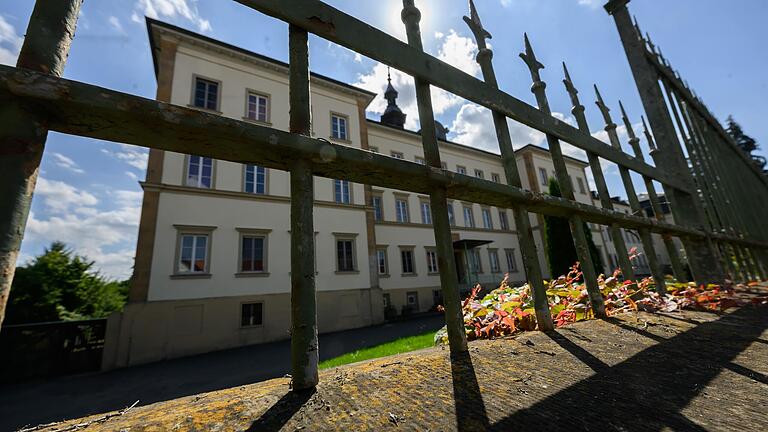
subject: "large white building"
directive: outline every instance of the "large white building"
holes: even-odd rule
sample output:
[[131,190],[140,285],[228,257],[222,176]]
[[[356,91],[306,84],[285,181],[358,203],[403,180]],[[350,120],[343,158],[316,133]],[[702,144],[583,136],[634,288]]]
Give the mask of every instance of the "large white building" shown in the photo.
[[[149,157],[135,267],[129,302],[123,312],[110,317],[104,363],[108,368],[287,338],[290,320],[290,215],[289,172],[182,154],[152,150]],[[427,311],[440,301],[439,277],[428,196],[315,177],[315,249],[319,332],[326,332],[381,323],[387,316]],[[286,64],[158,21],[148,20],[148,30],[158,84],[157,99],[283,130],[289,129],[288,68]],[[390,106],[378,122],[364,115],[375,94],[314,73],[311,78],[312,133],[315,137],[424,164],[420,133],[403,129],[405,116],[396,105],[397,92],[390,85],[386,94]],[[493,285],[509,272],[513,281],[525,281],[511,210],[452,200],[449,204],[459,281],[465,288],[477,282]],[[499,155],[447,141],[444,128],[438,127],[444,169],[503,183],[504,173]],[[547,150],[529,144],[516,152],[524,188],[542,191],[555,170]],[[578,202],[593,203],[585,173],[586,163],[569,157],[567,164]],[[616,260],[606,234],[593,226],[593,234],[607,268]],[[541,266],[547,273],[539,216],[531,215]]]

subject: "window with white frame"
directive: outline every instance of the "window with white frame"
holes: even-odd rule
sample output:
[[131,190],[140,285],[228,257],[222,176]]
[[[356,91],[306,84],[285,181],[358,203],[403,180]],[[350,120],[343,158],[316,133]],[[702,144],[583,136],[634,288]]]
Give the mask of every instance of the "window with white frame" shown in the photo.
[[179,243],[178,260],[175,274],[205,274],[209,272],[209,260],[210,232],[185,232],[179,232]]
[[473,273],[483,273],[482,263],[479,249],[475,248],[470,250],[469,252],[471,271]]
[[475,227],[475,223],[473,215],[473,210],[471,206],[464,206],[463,209],[464,223],[465,227],[473,228]]
[[581,177],[577,177],[577,180],[579,191],[582,194],[586,194],[586,191],[584,182],[582,178]]
[[448,201],[447,204],[448,215],[449,225],[451,226],[455,226],[456,224],[455,216],[454,211],[454,206],[452,201]]
[[509,230],[509,224],[507,212],[505,209],[499,209],[500,228],[505,231]]
[[456,170],[457,173],[459,174],[466,175],[467,171],[466,167],[457,165]]
[[501,271],[499,261],[498,251],[495,249],[488,249],[489,258],[490,270],[493,273],[500,273]]
[[411,307],[418,311],[419,304],[418,299],[418,292],[414,291],[412,292],[407,292],[406,296],[406,300],[407,306]]
[[336,203],[349,204],[351,203],[351,185],[349,181],[336,179],[334,182],[334,194]]
[[484,173],[482,170],[476,169],[475,168],[474,173],[475,177],[480,179],[484,179]]
[[415,158],[415,162],[421,165],[426,165],[426,162],[424,158],[416,156]]
[[269,96],[249,91],[247,95],[247,110],[246,115],[247,119],[265,123],[269,121],[268,109],[269,107]]
[[500,183],[501,182],[500,177],[500,175],[496,173],[492,173],[491,176],[492,181],[496,183]]
[[404,155],[402,152],[392,151],[391,152],[391,157],[398,159],[404,159]]
[[241,327],[248,327],[261,326],[263,323],[263,303],[259,302],[255,302],[253,303],[245,303],[241,304]]
[[539,172],[541,183],[543,186],[547,186],[548,184],[548,177],[547,170],[544,168],[539,168]]
[[344,141],[349,140],[348,127],[348,117],[340,114],[331,113],[331,138]]
[[219,83],[217,82],[198,77],[195,77],[195,88],[193,102],[193,106],[200,108],[216,111],[218,107]]
[[401,249],[401,269],[403,275],[416,275],[413,248]]
[[409,218],[408,203],[407,198],[403,197],[398,197],[395,199],[396,213],[396,218],[397,222],[404,223],[409,222]]
[[213,161],[211,158],[192,155],[187,156],[187,172],[185,184],[189,186],[201,188],[212,188],[213,168]]
[[244,186],[245,192],[259,194],[266,194],[266,170],[263,166],[249,165],[245,165]]
[[243,231],[241,235],[240,260],[240,266],[239,271],[242,273],[263,273],[267,271],[267,240],[266,233],[259,233]]
[[374,219],[376,222],[380,222],[384,220],[383,215],[383,197],[380,195],[372,195],[372,201],[374,213]]
[[423,224],[430,224],[432,223],[431,212],[430,202],[422,200],[420,203],[420,207],[421,219]]
[[515,250],[513,249],[505,249],[506,260],[507,264],[507,268],[509,272],[513,272],[517,271],[515,254]]
[[426,249],[426,253],[427,267],[428,273],[435,274],[433,273],[438,273],[439,269],[438,268],[438,262],[436,253],[436,249]]
[[493,223],[490,209],[488,208],[483,208],[482,207],[481,212],[483,223],[483,227],[486,229],[493,229]]
[[388,267],[387,252],[386,248],[376,248],[377,270],[379,275],[388,275],[389,273]]
[[355,242],[354,238],[336,237],[337,272],[356,272],[355,246]]

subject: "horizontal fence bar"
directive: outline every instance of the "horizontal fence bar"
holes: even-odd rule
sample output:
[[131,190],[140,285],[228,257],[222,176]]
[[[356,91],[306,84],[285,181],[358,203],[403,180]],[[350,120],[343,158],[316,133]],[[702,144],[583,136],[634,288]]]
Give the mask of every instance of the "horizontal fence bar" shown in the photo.
[[449,92],[504,115],[525,125],[554,136],[563,141],[679,190],[691,193],[691,185],[676,173],[663,171],[623,152],[536,108],[428,54],[414,48],[394,37],[368,24],[338,10],[318,0],[234,0],[243,5],[304,29],[319,36],[426,81]]
[[708,237],[768,249],[768,244],[661,222],[646,218],[603,209],[590,205],[430,167],[339,144],[295,134],[226,117],[123,93],[84,83],[52,77],[47,75],[0,65],[0,101],[15,97],[23,99],[30,107],[48,118],[50,129],[62,133],[81,136],[187,154],[192,154],[240,163],[255,164],[288,171],[297,157],[311,159],[313,174],[322,177],[344,179],[364,184],[428,194],[437,186],[446,187],[448,198],[503,208],[525,205],[530,212],[559,217],[580,216],[586,221],[604,225],[619,223],[622,227],[632,229],[647,228],[653,232],[700,238]]

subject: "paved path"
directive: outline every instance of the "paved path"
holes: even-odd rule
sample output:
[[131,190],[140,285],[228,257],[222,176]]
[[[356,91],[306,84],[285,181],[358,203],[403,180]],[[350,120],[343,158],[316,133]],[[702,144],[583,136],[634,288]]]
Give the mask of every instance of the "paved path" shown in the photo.
[[173,400],[135,409],[90,426],[88,430],[154,430],[351,431],[426,430],[569,431],[697,431],[768,430],[768,308],[749,306],[722,314],[688,312],[664,315],[642,313],[624,315],[609,320],[578,323],[548,334],[532,332],[508,339],[472,342],[469,354],[451,359],[447,349],[433,348],[322,371],[320,384],[314,393],[293,393],[288,390],[288,379],[284,378]]
[[[27,425],[40,424],[125,408],[137,400],[143,405],[200,393],[243,385],[283,376],[290,371],[290,348],[288,340],[273,343],[251,346],[101,373],[64,377],[41,381],[0,387],[0,431],[8,431]],[[331,358],[365,347],[376,345],[403,337],[439,329],[445,323],[442,315],[431,315],[372,327],[320,335],[320,360]]]

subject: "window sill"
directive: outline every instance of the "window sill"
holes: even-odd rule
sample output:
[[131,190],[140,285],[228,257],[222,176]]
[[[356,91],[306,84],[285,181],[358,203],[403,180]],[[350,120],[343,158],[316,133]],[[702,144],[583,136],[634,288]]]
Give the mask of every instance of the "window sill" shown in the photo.
[[235,277],[238,278],[259,277],[269,277],[271,273],[267,272],[237,272],[239,273],[235,273]]
[[351,144],[352,142],[351,140],[347,139],[338,138],[330,136],[329,139],[330,140],[336,142],[347,144]]
[[255,119],[253,119],[244,116],[242,119],[244,121],[255,124],[260,125],[272,127],[273,126],[272,122],[267,121],[263,121]]
[[170,275],[171,280],[172,279],[210,279],[213,275],[209,273],[179,273]]
[[389,278],[391,277],[390,274],[378,274],[378,277],[381,278]]
[[437,272],[430,272],[429,271],[428,276],[438,276],[440,275],[439,271]]
[[188,104],[187,107],[193,109],[203,112],[211,113],[214,114],[223,115],[223,112],[219,111],[196,106],[192,104]]
[[357,270],[354,270],[350,271],[335,271],[335,274],[342,275],[352,275],[361,273]]
[[415,273],[405,273],[401,274],[401,277],[415,277],[419,276]]
[[213,189],[213,186],[206,186],[191,184],[184,184],[185,187],[194,188],[196,189],[211,190]]
[[242,331],[255,330],[259,329],[263,329],[264,325],[262,324],[257,325],[243,326],[241,325],[239,329]]

